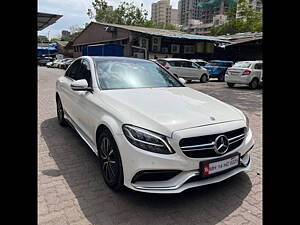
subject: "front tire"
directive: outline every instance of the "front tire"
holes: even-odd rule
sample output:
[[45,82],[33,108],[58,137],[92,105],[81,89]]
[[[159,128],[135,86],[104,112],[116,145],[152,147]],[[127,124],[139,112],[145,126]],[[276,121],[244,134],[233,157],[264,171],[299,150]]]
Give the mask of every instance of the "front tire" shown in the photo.
[[205,74],[203,74],[200,79],[201,84],[202,83],[204,83],[208,82],[208,76]]
[[101,132],[97,141],[98,154],[101,168],[102,175],[106,184],[113,190],[117,191],[118,190],[122,189],[124,185],[123,184],[124,182],[122,164],[121,157],[117,146],[115,141],[111,133],[107,129],[102,132]]
[[67,123],[64,117],[64,112],[62,104],[59,96],[57,96],[56,99],[57,111],[57,115],[58,121],[61,126],[67,126]]

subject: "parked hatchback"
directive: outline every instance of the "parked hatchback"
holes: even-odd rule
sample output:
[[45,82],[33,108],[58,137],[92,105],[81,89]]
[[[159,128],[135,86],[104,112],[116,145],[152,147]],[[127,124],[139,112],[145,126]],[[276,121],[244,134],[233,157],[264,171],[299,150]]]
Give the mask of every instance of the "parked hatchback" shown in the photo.
[[200,66],[205,66],[208,62],[204,60],[200,59],[191,59],[191,61],[199,65]]
[[218,78],[219,81],[224,81],[225,75],[226,72],[228,68],[232,66],[234,63],[233,61],[229,61],[215,60],[210,60],[207,65],[203,67],[206,68],[208,71],[210,79],[211,78]]
[[173,73],[175,76],[183,78],[189,82],[193,80],[198,80],[203,83],[208,81],[209,80],[208,71],[204,68],[193,62],[189,60],[176,58],[165,58],[163,59],[158,59],[157,62],[161,64],[164,68]]
[[232,87],[236,84],[245,84],[249,86],[249,88],[254,89],[258,88],[261,83],[262,85],[262,61],[242,61],[235,63],[232,67],[227,70],[225,77],[225,82],[226,80],[228,87]]

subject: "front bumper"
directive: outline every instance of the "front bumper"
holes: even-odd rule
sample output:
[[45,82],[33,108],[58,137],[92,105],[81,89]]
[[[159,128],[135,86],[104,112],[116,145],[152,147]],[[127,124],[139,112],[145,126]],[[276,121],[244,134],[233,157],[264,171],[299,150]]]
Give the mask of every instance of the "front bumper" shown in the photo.
[[[221,161],[222,158],[238,152],[241,156],[241,162],[238,167],[216,176],[202,179],[199,177],[200,173],[200,162],[210,160],[216,158],[190,158],[184,155],[178,144],[183,135],[188,136],[196,133],[200,136],[202,132],[209,134],[208,129],[212,130],[209,132],[220,132],[225,129],[223,124],[216,124],[218,125],[209,126],[201,128],[197,128],[176,132],[169,141],[170,144],[175,151],[175,154],[166,155],[145,151],[135,147],[129,143],[124,135],[117,135],[116,139],[120,152],[123,164],[124,181],[124,185],[131,189],[138,191],[152,193],[179,193],[187,189],[214,183],[219,182],[250,168],[250,155],[248,151],[253,147],[254,143],[251,130],[250,129],[242,144],[232,151],[219,157]],[[133,178],[138,172],[143,171],[149,171],[164,170],[177,170],[182,171],[170,179],[161,181],[134,181]],[[233,129],[241,124],[237,121],[229,123]],[[190,179],[198,177],[200,178],[192,181]]]

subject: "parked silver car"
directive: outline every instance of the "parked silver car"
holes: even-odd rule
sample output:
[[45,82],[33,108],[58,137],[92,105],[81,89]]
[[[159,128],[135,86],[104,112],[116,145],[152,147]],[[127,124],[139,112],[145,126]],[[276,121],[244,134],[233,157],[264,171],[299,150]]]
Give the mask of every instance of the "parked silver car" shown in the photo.
[[200,80],[200,82],[205,83],[203,82],[208,82],[209,78],[208,71],[204,68],[195,63],[190,60],[177,58],[165,58],[163,59],[158,59],[157,62],[161,64],[164,68],[168,70],[178,77],[183,78],[189,82],[193,80]]
[[191,59],[191,61],[199,65],[200,66],[205,66],[208,62],[204,60],[200,59]]
[[249,88],[254,89],[258,88],[261,83],[262,85],[262,75],[263,73],[262,68],[263,64],[260,60],[258,61],[241,61],[236,63],[231,67],[227,69],[225,76],[225,81],[229,87],[233,87],[236,84],[245,84],[249,86]]

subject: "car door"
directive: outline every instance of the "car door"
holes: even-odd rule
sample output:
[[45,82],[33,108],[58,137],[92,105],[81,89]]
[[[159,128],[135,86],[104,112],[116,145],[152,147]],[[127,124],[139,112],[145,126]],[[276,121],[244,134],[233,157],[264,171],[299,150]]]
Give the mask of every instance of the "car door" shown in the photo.
[[75,122],[74,120],[77,108],[76,103],[76,99],[77,95],[76,92],[71,89],[71,85],[77,78],[77,74],[79,70],[81,63],[81,59],[78,59],[70,66],[66,72],[64,77],[63,77],[59,80],[60,96],[65,113],[69,118]]
[[182,69],[185,77],[187,79],[198,79],[200,78],[200,74],[201,72],[196,64],[192,62],[188,61],[182,61],[183,65]]
[[[94,127],[97,124],[93,115],[95,115],[95,110],[96,112],[97,108],[93,102],[93,98],[94,96],[93,91],[75,91],[76,97],[76,108],[74,118],[81,131],[87,140],[91,143],[93,143]],[[91,67],[90,62],[86,59],[82,59],[81,62],[80,68],[78,74],[77,79],[83,79],[87,80],[88,86],[92,88],[93,88],[93,84],[91,72]]]
[[168,70],[174,74],[175,74],[179,77],[183,77],[182,74],[181,68],[182,66],[180,62],[181,61],[167,61],[168,65],[170,66]]

